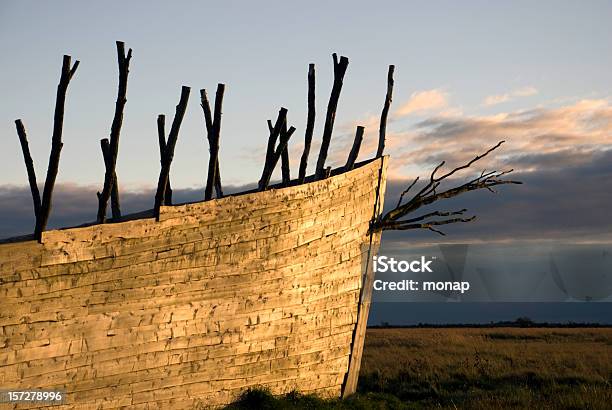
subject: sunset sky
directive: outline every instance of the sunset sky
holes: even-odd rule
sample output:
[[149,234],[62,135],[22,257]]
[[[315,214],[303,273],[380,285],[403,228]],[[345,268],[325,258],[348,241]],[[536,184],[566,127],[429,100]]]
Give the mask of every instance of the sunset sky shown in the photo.
[[[256,182],[260,176],[267,137],[266,120],[274,117],[281,105],[289,109],[289,122],[298,129],[291,142],[292,172],[295,176],[304,134],[308,62],[317,64],[317,118],[310,166],[315,164],[332,78],[332,51],[350,59],[342,92],[330,154],[331,166],[344,163],[357,125],[366,125],[366,136],[360,159],[372,156],[385,91],[387,64],[396,64],[396,85],[389,123],[387,153],[391,155],[388,203],[408,179],[425,174],[442,159],[454,166],[504,139],[508,142],[465,178],[486,168],[515,169],[527,185],[501,189],[500,195],[478,194],[466,200],[482,219],[475,225],[449,228],[457,240],[558,239],[581,241],[610,241],[612,224],[605,214],[612,205],[609,183],[612,170],[612,4],[608,2],[429,2],[335,2],[328,4],[285,2],[182,2],[106,2],[102,3],[5,1],[0,4],[0,52],[4,55],[0,107],[0,237],[29,232],[33,220],[26,173],[13,120],[24,119],[39,181],[43,181],[48,159],[55,94],[63,53],[82,61],[68,92],[58,186],[51,226],[86,222],[95,218],[95,192],[102,186],[104,169],[98,140],[108,136],[116,97],[117,74],[115,40],[122,40],[134,50],[117,169],[125,207],[132,211],[152,207],[152,192],[160,172],[155,119],[160,112],[171,118],[183,84],[193,88],[170,176],[180,198],[198,200],[207,170],[208,150],[198,90],[206,87],[212,95],[218,82],[226,83],[220,152],[222,183],[237,186]],[[433,239],[431,233],[420,232],[420,238]]]

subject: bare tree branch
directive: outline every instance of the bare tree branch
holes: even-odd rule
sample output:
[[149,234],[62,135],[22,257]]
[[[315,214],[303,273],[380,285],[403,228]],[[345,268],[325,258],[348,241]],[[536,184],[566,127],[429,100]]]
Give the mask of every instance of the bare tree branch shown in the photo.
[[468,209],[461,209],[463,210],[455,211],[437,211],[431,212],[421,216],[406,220],[403,220],[402,223],[411,223],[420,221],[431,217],[438,216],[445,216],[460,215],[464,214],[467,210]]
[[446,235],[440,231],[433,228],[435,226],[457,223],[462,222],[462,223],[469,222],[473,221],[477,216],[473,216],[468,218],[453,218],[444,220],[436,221],[432,221],[421,223],[403,223],[403,221],[386,223],[382,229],[389,230],[387,229],[398,230],[425,229],[429,229],[442,235]]
[[501,179],[514,170],[500,171],[482,171],[479,176],[457,186],[438,192],[437,190],[443,181],[458,172],[469,167],[477,161],[483,158],[499,147],[505,141],[501,141],[484,153],[477,156],[465,164],[455,168],[439,177],[435,176],[445,163],[444,161],[435,167],[431,173],[429,180],[422,189],[418,192],[407,203],[402,204],[404,195],[412,189],[420,178],[417,177],[401,194],[397,206],[386,214],[374,225],[374,229],[391,230],[428,229],[444,236],[444,233],[432,227],[435,226],[463,222],[469,222],[475,219],[475,216],[467,218],[452,218],[444,220],[430,220],[430,218],[443,216],[462,215],[468,210],[464,209],[457,211],[434,211],[409,219],[401,219],[409,214],[424,206],[429,205],[437,201],[454,197],[466,192],[481,189],[486,189],[492,192],[494,186],[509,184],[521,184],[520,181]]
[[398,207],[401,205],[404,195],[408,193],[413,186],[419,181],[420,177],[417,176],[413,182],[402,192],[398,201],[398,203],[396,207]]

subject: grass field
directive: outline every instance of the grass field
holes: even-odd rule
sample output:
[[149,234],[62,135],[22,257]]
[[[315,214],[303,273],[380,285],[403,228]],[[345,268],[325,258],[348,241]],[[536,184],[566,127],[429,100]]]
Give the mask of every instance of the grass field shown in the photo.
[[402,329],[368,329],[359,383],[358,393],[349,399],[324,401],[313,397],[291,394],[281,398],[273,398],[261,390],[248,392],[233,408],[335,408],[340,409],[401,408],[469,408],[473,409],[522,408],[612,409],[612,328],[407,328]]

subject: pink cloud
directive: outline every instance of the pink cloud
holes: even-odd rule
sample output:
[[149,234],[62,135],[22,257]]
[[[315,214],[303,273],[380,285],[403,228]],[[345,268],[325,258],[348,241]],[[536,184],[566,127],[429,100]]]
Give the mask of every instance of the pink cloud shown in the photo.
[[505,102],[510,101],[518,97],[525,97],[534,95],[538,93],[538,90],[534,87],[528,86],[526,87],[519,88],[508,93],[496,95],[487,96],[483,102],[482,106],[491,106],[499,104]]
[[395,116],[400,117],[415,113],[420,113],[437,109],[442,109],[448,107],[448,94],[445,92],[438,89],[434,89],[430,90],[422,91],[412,93],[410,99],[399,107],[395,112]]

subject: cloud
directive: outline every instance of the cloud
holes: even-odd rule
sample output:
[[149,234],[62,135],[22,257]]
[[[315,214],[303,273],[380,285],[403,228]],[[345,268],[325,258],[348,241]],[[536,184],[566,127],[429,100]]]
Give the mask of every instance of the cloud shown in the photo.
[[530,86],[526,86],[515,90],[505,94],[487,96],[483,102],[482,106],[491,106],[510,101],[518,97],[522,97],[531,96],[537,94],[538,90],[535,88]]
[[[522,181],[524,185],[500,186],[496,195],[486,191],[469,192],[459,197],[438,202],[434,207],[425,207],[411,216],[416,216],[434,209],[441,210],[453,210],[467,208],[470,214],[479,216],[474,222],[443,227],[448,236],[443,241],[462,241],[466,242],[524,240],[612,241],[612,220],[608,215],[612,205],[612,190],[605,189],[612,178],[612,150],[594,153],[588,160],[579,159],[563,167],[538,166],[534,172],[520,172],[512,177]],[[75,226],[94,221],[97,208],[96,187],[71,184],[58,184],[55,190],[49,228]],[[0,186],[0,238],[4,238],[32,233],[34,221],[30,191],[27,187]],[[154,189],[121,192],[122,211],[126,214],[150,210],[153,203]],[[407,241],[412,244],[441,241],[440,237],[428,231],[384,232],[385,241]],[[396,204],[400,193],[411,180],[391,178],[387,183],[387,192],[385,198],[385,211]],[[173,197],[176,203],[199,201],[203,195],[203,189],[175,189]],[[223,187],[225,192],[232,193],[255,188],[251,185]],[[533,157],[522,160],[541,162],[541,158]],[[449,186],[463,181],[457,179],[449,182]],[[565,159],[550,157],[551,162]]]
[[[612,150],[594,154],[589,161],[579,161],[575,164],[561,168],[538,168],[536,172],[518,173],[512,177],[522,181],[524,185],[500,186],[496,195],[486,191],[470,192],[456,198],[440,201],[433,207],[425,207],[411,216],[416,216],[434,209],[441,210],[453,210],[467,208],[470,214],[479,216],[474,222],[445,226],[444,230],[447,234],[443,241],[469,242],[521,240],[559,240],[579,242],[590,241],[612,241],[612,220],[608,215],[612,205],[612,191],[605,188],[612,179]],[[49,228],[75,226],[94,221],[97,207],[96,188],[71,184],[59,184],[55,189],[53,206]],[[30,192],[28,187],[0,186],[0,238],[29,234],[33,229],[34,220]],[[121,193],[122,209],[125,214],[148,210],[153,205],[154,189]],[[396,232],[384,232],[385,241],[399,241],[414,244],[441,241],[440,236],[424,230]],[[397,203],[400,193],[410,180],[390,179],[387,183],[387,192],[385,196],[385,212]],[[203,189],[175,189],[174,194],[175,204],[202,200]],[[228,193],[252,189],[254,185],[224,187]],[[462,182],[458,179],[448,183],[453,185]]]
[[541,108],[504,113],[488,116],[429,117],[406,129],[389,133],[387,141],[393,156],[390,174],[396,176],[422,172],[445,160],[448,166],[455,166],[470,160],[476,154],[502,140],[506,141],[502,148],[479,163],[480,168],[504,167],[513,168],[523,171],[534,171],[540,169],[556,169],[588,163],[596,153],[612,149],[612,107],[608,100],[580,100],[574,104],[553,108]]
[[400,117],[415,113],[421,113],[427,111],[446,108],[448,105],[448,94],[445,92],[438,89],[433,89],[431,90],[421,91],[412,93],[412,94],[409,100],[398,108],[395,112],[395,116]]
[[[399,189],[408,178],[427,177],[434,166],[446,160],[443,171],[465,163],[503,138],[506,142],[500,149],[460,174],[461,179],[474,176],[484,170],[516,168],[518,179],[525,181],[526,185],[501,188],[498,196],[478,192],[463,199],[456,206],[469,208],[479,215],[479,223],[452,228],[453,232],[459,232],[459,238],[548,237],[601,238],[612,233],[609,219],[604,213],[612,207],[611,195],[606,188],[612,178],[612,106],[607,99],[590,99],[552,108],[540,108],[507,112],[486,116],[443,115],[441,111],[416,123],[404,124],[400,122],[391,123],[387,133],[386,150],[392,157],[388,174],[389,192],[386,204],[396,202]],[[99,187],[58,184],[55,191],[49,228],[79,225],[94,220],[97,207],[96,191]],[[31,197],[28,187],[0,186],[0,238],[30,233],[34,223]],[[356,122],[337,128],[327,164],[343,165],[353,140]],[[121,192],[123,214],[150,209],[153,203],[154,189]],[[368,125],[360,156],[361,160],[371,157],[377,146],[378,116],[371,116],[362,123]],[[175,203],[201,200],[203,189],[175,189]],[[315,139],[310,157],[311,171],[315,163],[319,143]],[[292,171],[296,171],[301,148],[292,152]],[[253,186],[226,187],[228,193],[247,189]]]
[[[612,177],[612,150],[594,154],[589,161],[561,168],[539,168],[536,172],[518,173],[511,178],[523,181],[524,185],[510,185],[498,187],[498,194],[493,194],[485,190],[466,193],[456,198],[440,201],[433,207],[426,207],[415,213],[413,217],[434,210],[454,210],[468,208],[468,215],[477,215],[477,219],[469,223],[444,226],[443,230],[447,235],[442,241],[476,242],[525,240],[583,242],[612,242],[612,220],[608,215],[612,205],[612,190],[605,189]],[[385,232],[385,240],[415,243],[441,241],[440,236],[425,230],[397,232]],[[400,193],[411,180],[388,180],[385,201],[386,211],[396,204]],[[462,180],[454,180],[448,186],[462,182]]]
[[[99,187],[64,183],[56,185],[54,189],[52,208],[48,228],[50,229],[80,225],[94,222],[96,218],[97,206],[97,198],[96,193]],[[34,223],[34,215],[31,194],[28,186],[20,186],[0,185],[0,239],[33,233]],[[154,202],[155,191],[152,187],[137,191],[120,191],[121,210],[123,215],[151,210]],[[204,188],[196,189],[184,188],[173,190],[173,203],[182,203],[198,201],[203,199]],[[224,193],[231,193],[240,192],[254,188],[256,184],[249,184],[240,186],[224,186]]]

